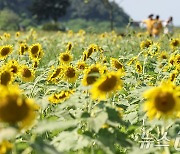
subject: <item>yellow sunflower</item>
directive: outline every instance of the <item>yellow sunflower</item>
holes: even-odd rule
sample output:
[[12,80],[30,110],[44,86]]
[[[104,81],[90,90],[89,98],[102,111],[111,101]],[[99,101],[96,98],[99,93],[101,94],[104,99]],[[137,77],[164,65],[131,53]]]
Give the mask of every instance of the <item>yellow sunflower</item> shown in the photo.
[[159,61],[161,61],[165,59],[168,59],[168,53],[166,51],[162,51],[159,55],[158,57]]
[[12,72],[14,76],[18,75],[19,71],[20,71],[20,67],[19,63],[15,60],[12,60],[8,61],[8,63],[6,65],[11,71]]
[[1,68],[0,73],[0,83],[1,85],[5,85],[5,86],[13,82],[13,80],[14,80],[12,71],[6,66],[5,66]]
[[13,49],[12,46],[8,45],[4,46],[0,46],[0,59],[2,60],[6,58],[9,54],[11,54]]
[[120,70],[124,71],[123,65],[118,59],[114,58],[110,58],[111,65],[112,67],[118,69],[116,70]]
[[169,64],[175,66],[175,64],[176,58],[174,54],[170,56],[172,57],[169,58]]
[[76,69],[72,66],[64,66],[64,75],[63,73],[64,77],[63,75],[65,81],[67,81],[71,83],[73,83],[77,80],[78,76],[78,73]]
[[87,51],[84,51],[83,53],[82,60],[85,61],[87,60]]
[[66,51],[69,52],[72,50],[73,46],[72,47],[72,42],[68,42],[67,46],[66,49],[67,47]]
[[83,61],[78,61],[77,64],[77,68],[80,70],[84,70],[87,66],[87,64]]
[[35,76],[35,72],[27,66],[26,65],[22,65],[20,70],[20,74],[23,81],[25,82],[29,82],[34,80]]
[[28,47],[26,43],[21,43],[19,49],[19,55],[24,55],[24,53],[28,51]]
[[147,113],[147,116],[150,118],[148,119],[161,118],[167,118],[175,116],[180,109],[180,103],[179,93],[177,90],[176,86],[174,85],[170,82],[165,82],[160,85],[160,86],[152,88],[153,89],[147,90],[144,94],[144,98],[145,96],[146,101],[144,105],[144,109]]
[[73,92],[72,90],[65,90],[67,91],[62,91],[58,93],[53,94],[50,96],[49,96],[48,100],[52,103],[58,104],[56,103],[61,103],[68,99]]
[[142,66],[140,62],[138,60],[136,63],[136,70],[138,73],[142,73]]
[[41,58],[43,54],[43,50],[42,49],[41,44],[37,43],[38,44],[34,44],[29,47],[28,51],[31,59]]
[[179,71],[178,70],[174,70],[172,73],[170,73],[169,79],[171,82],[175,81],[175,80],[179,74]]
[[55,70],[54,67],[52,67],[47,80],[54,83],[58,83],[63,76],[63,74],[64,68],[62,66],[58,66]]
[[142,41],[140,45],[140,47],[142,50],[145,49],[149,48],[152,44],[153,42],[151,40],[147,39],[147,40]]
[[98,47],[99,48],[96,44],[93,44],[89,45],[89,46],[87,50],[87,58],[89,58],[92,54],[94,52],[98,51]]
[[0,121],[18,126],[21,128],[23,128],[27,127],[31,125],[35,117],[35,110],[39,109],[38,108],[38,107],[34,102],[33,100],[27,98],[21,94],[21,90],[16,86],[11,85],[7,86],[0,86],[0,92],[1,90],[0,97],[1,102],[0,105]]
[[90,68],[85,69],[84,74],[82,81],[82,83],[84,86],[88,86],[91,85],[104,73],[105,67],[99,64],[94,64],[89,67]]
[[16,32],[15,35],[17,37],[19,37],[20,36],[20,32]]
[[174,50],[178,48],[179,46],[180,48],[180,39],[179,38],[175,38],[171,40],[170,43],[170,47]]
[[118,72],[110,72],[105,75],[104,75],[97,80],[92,86],[92,89],[90,91],[91,94],[93,99],[104,100],[106,100],[108,98],[118,90],[120,90],[122,87],[122,83],[121,78],[120,80],[121,75],[120,71],[116,71]]
[[69,52],[62,52],[64,53],[60,53],[59,59],[62,64],[68,64],[72,61],[73,57],[71,53]]
[[151,44],[149,48],[147,49],[149,49],[148,52],[150,55],[154,56],[158,54],[160,50],[160,45],[158,43],[155,43]]

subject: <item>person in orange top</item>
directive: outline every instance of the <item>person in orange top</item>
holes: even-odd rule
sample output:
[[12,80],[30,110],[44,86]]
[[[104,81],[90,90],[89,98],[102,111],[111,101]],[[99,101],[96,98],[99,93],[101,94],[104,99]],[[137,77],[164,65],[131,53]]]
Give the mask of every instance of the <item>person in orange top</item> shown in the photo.
[[145,24],[146,24],[147,31],[150,36],[152,36],[153,22],[154,24],[153,16],[155,15],[151,14],[147,17],[149,18],[141,22]]
[[158,37],[161,32],[162,32],[163,26],[162,27],[162,22],[159,18],[159,14],[158,16],[157,14],[156,19],[154,19],[152,30],[152,34],[154,37]]

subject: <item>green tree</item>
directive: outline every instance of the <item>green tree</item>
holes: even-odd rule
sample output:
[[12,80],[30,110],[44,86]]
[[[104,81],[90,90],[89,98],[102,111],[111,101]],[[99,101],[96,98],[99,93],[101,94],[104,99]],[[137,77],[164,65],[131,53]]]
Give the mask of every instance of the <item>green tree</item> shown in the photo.
[[30,9],[32,13],[32,14],[36,16],[38,20],[43,20],[54,19],[52,20],[57,21],[59,17],[63,16],[64,14],[65,16],[66,10],[67,8],[70,4],[68,0],[33,0],[32,4],[30,8]]

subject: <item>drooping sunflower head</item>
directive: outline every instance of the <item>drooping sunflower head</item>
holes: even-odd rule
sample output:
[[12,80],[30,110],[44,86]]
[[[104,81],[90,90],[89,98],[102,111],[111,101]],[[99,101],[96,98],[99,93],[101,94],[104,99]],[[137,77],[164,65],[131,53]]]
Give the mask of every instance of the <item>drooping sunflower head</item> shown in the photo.
[[57,83],[60,81],[63,76],[64,68],[62,66],[58,66],[55,70],[53,66],[50,72],[47,80],[50,82]]
[[115,58],[111,58],[110,60],[111,64],[112,67],[118,70],[124,70],[123,65],[119,60]]
[[147,40],[142,41],[140,45],[140,47],[142,50],[145,49],[149,48],[152,44],[153,42],[151,40],[147,39]]
[[69,52],[63,52],[65,53],[60,53],[59,59],[62,64],[68,64],[72,61],[73,57],[71,53]]
[[1,60],[5,59],[8,55],[12,53],[12,48],[13,50],[12,46],[8,45],[4,46],[0,46],[0,58]]
[[0,73],[0,84],[5,86],[13,82],[14,79],[13,74],[11,70],[12,69],[10,69],[6,66],[5,66],[1,68]]
[[92,85],[92,89],[90,91],[92,95],[92,98],[95,99],[101,100],[105,100],[118,90],[120,90],[122,87],[122,82],[120,78],[121,76],[121,72],[119,71],[115,72],[110,72],[106,74],[101,77]]
[[64,76],[63,76],[65,81],[67,81],[71,83],[73,83],[77,80],[78,76],[78,73],[76,69],[74,68],[76,67],[70,66],[64,66]]
[[50,96],[49,96],[48,100],[52,103],[58,104],[56,103],[61,103],[68,99],[73,92],[72,90],[65,90],[64,92],[64,90],[58,93],[55,93]]
[[174,38],[176,39],[172,39],[170,42],[170,46],[173,50],[178,48],[179,46],[180,48],[180,39],[178,38]]
[[98,51],[98,47],[99,48],[96,44],[93,44],[89,45],[89,46],[87,50],[87,58],[89,58],[92,54],[94,52]]
[[35,76],[35,75],[34,71],[27,66],[26,65],[22,65],[20,71],[20,75],[23,81],[26,82],[30,82],[34,80]]
[[88,86],[91,85],[96,81],[97,81],[98,78],[104,73],[105,67],[100,64],[94,64],[89,67],[90,68],[85,69],[83,78],[82,82],[84,86]]
[[144,108],[147,113],[147,115],[150,119],[159,118],[168,118],[173,116],[176,115],[177,112],[180,111],[180,107],[179,100],[180,102],[179,94],[175,85],[174,86],[171,82],[167,82],[157,87],[155,87],[149,90],[145,91],[144,96],[146,100],[145,105],[144,103]]
[[37,110],[37,105],[30,99],[29,99],[22,95],[20,89],[16,86],[10,85],[8,86],[0,86],[0,91],[2,91],[2,93],[0,93],[0,101],[1,99],[0,108],[0,121],[15,125],[17,125],[21,128],[23,128],[27,127],[32,124],[33,119],[34,121],[35,115],[35,110]]
[[138,73],[142,73],[142,66],[140,62],[138,60],[136,63],[136,70]]
[[41,57],[43,53],[41,45],[38,43],[36,44],[34,44],[30,46],[28,50],[29,52],[30,58],[32,59],[41,58]]

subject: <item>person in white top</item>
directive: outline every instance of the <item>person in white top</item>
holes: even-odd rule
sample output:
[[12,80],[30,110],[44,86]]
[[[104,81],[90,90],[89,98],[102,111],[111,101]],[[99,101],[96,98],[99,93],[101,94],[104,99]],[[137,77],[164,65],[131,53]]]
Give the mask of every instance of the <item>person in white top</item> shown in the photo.
[[173,21],[173,17],[169,17],[169,18],[166,22],[165,20],[164,27],[164,34],[168,34],[172,35],[173,33],[173,26],[174,28]]

